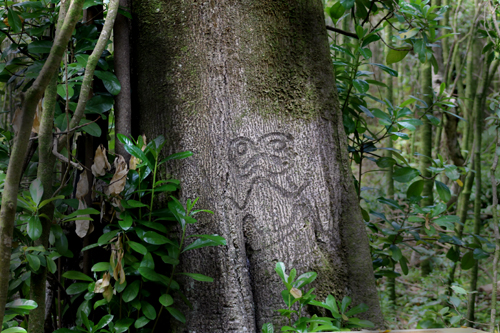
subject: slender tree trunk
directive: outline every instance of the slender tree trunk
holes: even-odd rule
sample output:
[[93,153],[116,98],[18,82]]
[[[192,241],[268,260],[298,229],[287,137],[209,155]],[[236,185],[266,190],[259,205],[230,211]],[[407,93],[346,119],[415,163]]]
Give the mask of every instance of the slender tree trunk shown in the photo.
[[[56,160],[52,152],[53,137],[52,134],[57,93],[57,79],[58,73],[56,73],[51,82],[45,91],[42,119],[40,124],[39,143],[39,159],[38,172],[37,176],[40,180],[44,189],[42,200],[46,200],[52,197],[53,193],[53,188],[54,168]],[[39,306],[30,312],[29,329],[29,333],[44,333],[45,319],[45,306],[47,271],[47,267],[41,266],[38,274],[31,273],[30,292],[30,299],[34,300]],[[47,249],[54,210],[54,206],[52,202],[43,207],[40,213],[48,216],[42,219],[42,233],[39,239],[35,243],[36,246],[41,245]]]
[[[478,89],[474,103],[474,107],[473,111],[474,115],[474,127],[475,131],[474,140],[474,170],[476,174],[474,209],[474,234],[479,235],[480,233],[482,221],[481,216],[481,194],[482,188],[481,165],[482,135],[484,123],[483,120],[483,110],[490,81],[489,76],[495,76],[500,61],[495,60],[491,65],[491,70],[489,70],[487,63],[483,64],[483,69]],[[475,305],[476,293],[471,293],[469,296],[469,300],[467,310],[468,326],[473,326],[470,321],[474,321],[475,315]],[[476,261],[471,273],[471,277],[470,292],[477,291],[478,268],[478,262]],[[479,241],[475,238],[475,242],[480,245]],[[492,295],[492,297],[496,297],[496,295]]]
[[[497,180],[495,176],[499,158],[499,154],[495,153],[493,162],[490,171],[490,178],[492,189],[492,207],[491,209],[493,218],[491,223],[494,231],[495,249],[492,268],[493,272],[491,305],[490,326],[490,333],[494,333],[495,329],[496,313],[498,272],[498,263],[500,259],[500,237],[499,224],[497,209],[498,202],[497,187]],[[499,131],[497,127],[496,135],[495,152],[498,152],[500,145]]]
[[[119,60],[115,64],[115,72],[121,84],[121,91],[115,98],[115,135],[118,133],[128,136],[131,134],[131,115],[132,111],[131,100],[131,95],[130,60],[130,20],[122,14],[118,14],[114,26],[114,50],[115,57]],[[125,157],[127,161],[130,157],[119,140],[115,139],[115,152]],[[125,9],[129,9],[129,0],[120,0],[120,6]]]
[[[422,117],[423,124],[418,131],[420,132],[421,154],[426,156],[420,156],[419,159],[420,172],[425,177],[429,178],[433,175],[427,168],[431,166],[432,150],[432,124],[426,116]],[[423,66],[421,74],[421,86],[423,93],[422,99],[426,102],[428,107],[425,111],[428,114],[432,115],[433,92],[432,83],[432,68],[430,60],[421,66]],[[423,206],[428,206],[433,204],[433,195],[434,179],[424,179],[424,187],[422,193],[423,198],[421,204]],[[424,259],[421,263],[421,273],[423,277],[429,275],[432,269],[430,259]]]
[[3,321],[5,305],[7,300],[8,293],[9,273],[12,239],[17,203],[18,185],[21,175],[21,170],[18,166],[22,163],[25,156],[33,122],[34,114],[38,103],[54,74],[58,69],[67,43],[79,18],[84,0],[74,0],[71,4],[60,33],[56,36],[51,52],[40,73],[40,74],[26,94],[26,97],[22,107],[21,121],[22,125],[16,137],[9,163],[3,194],[0,216],[0,322]]
[[167,172],[182,180],[181,199],[201,197],[198,206],[215,211],[213,216],[200,216],[200,222],[188,229],[189,234],[218,233],[227,239],[227,247],[208,249],[181,257],[184,271],[206,273],[216,279],[213,284],[191,283],[184,288],[186,296],[193,304],[193,310],[187,311],[187,328],[174,327],[174,331],[227,332],[259,331],[264,322],[280,322],[275,311],[282,306],[281,291],[283,287],[274,271],[275,262],[280,261],[300,272],[317,271],[316,294],[321,301],[330,293],[338,299],[347,294],[353,298],[354,304],[365,302],[371,310],[364,316],[382,327],[382,317],[379,308],[367,238],[349,168],[346,142],[331,63],[321,1],[313,0],[235,2],[228,0],[201,2],[133,0],[134,15],[135,75],[136,106],[139,129],[151,138],[161,134],[166,137],[172,151],[191,150],[195,156],[168,166]]
[[[387,170],[385,175],[387,188],[386,193],[386,197],[390,199],[394,199],[394,180],[392,179],[393,173],[393,168],[391,165]],[[393,307],[396,305],[396,281],[395,277],[387,277],[387,285],[389,296],[390,301]],[[386,99],[392,104],[394,104],[394,93],[393,80],[392,76],[387,75],[387,84]],[[385,29],[385,35],[387,43],[390,43],[392,38],[392,27],[388,25]],[[393,148],[392,138],[389,136],[386,140],[386,144],[387,148]],[[392,152],[388,149],[385,156],[392,157]],[[390,51],[386,47],[386,52]]]

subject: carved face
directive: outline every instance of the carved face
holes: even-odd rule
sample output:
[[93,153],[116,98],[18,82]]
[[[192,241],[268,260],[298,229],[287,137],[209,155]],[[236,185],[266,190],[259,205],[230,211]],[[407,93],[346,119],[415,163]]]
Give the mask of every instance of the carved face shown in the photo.
[[290,169],[293,155],[292,150],[293,139],[292,135],[276,132],[263,135],[255,142],[247,137],[239,137],[232,140],[229,147],[229,159],[234,166],[238,169],[238,176],[245,178],[253,178],[253,176],[263,176],[273,174],[281,174]]

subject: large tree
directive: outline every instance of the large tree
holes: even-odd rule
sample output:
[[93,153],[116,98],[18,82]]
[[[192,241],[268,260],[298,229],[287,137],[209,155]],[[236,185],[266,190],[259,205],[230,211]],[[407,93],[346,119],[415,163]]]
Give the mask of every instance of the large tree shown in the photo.
[[172,151],[191,150],[194,156],[162,171],[165,177],[172,174],[182,181],[181,199],[200,197],[198,206],[216,212],[199,219],[200,223],[188,230],[191,234],[218,233],[227,239],[227,247],[201,250],[196,254],[182,257],[183,271],[209,274],[216,279],[213,284],[184,284],[184,292],[193,305],[187,316],[187,330],[201,332],[229,332],[258,331],[263,323],[277,318],[276,309],[282,308],[279,279],[274,270],[276,262],[281,261],[300,272],[315,271],[319,274],[314,286],[320,301],[330,292],[338,299],[345,295],[352,296],[354,304],[364,302],[371,308],[365,316],[380,326],[382,322],[367,239],[349,167],[346,140],[336,90],[323,14],[323,6],[321,0],[261,0],[245,1],[229,0],[191,1],[133,0],[134,80],[135,84],[134,121],[136,135],[144,131],[150,139],[163,134],[167,139]]

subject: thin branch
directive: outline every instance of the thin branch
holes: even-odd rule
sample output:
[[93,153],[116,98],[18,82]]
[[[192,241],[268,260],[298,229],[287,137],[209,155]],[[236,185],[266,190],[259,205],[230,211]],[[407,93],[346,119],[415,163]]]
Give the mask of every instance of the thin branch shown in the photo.
[[[69,130],[61,132],[53,133],[54,136],[62,135],[74,132],[76,130],[89,125],[98,121],[101,117],[102,116],[98,116],[95,120],[89,122],[75,127]],[[38,139],[38,136],[31,138],[30,139],[30,140],[34,140]]]
[[55,156],[62,161],[66,163],[68,163],[75,168],[76,168],[81,171],[83,170],[83,167],[79,164],[69,160],[69,159],[58,152],[58,142],[57,137],[54,141],[53,149],[52,151]]
[[353,33],[349,32],[347,32],[343,30],[330,26],[327,25],[326,28],[328,30],[339,33],[346,36],[356,39],[359,39],[357,35]]

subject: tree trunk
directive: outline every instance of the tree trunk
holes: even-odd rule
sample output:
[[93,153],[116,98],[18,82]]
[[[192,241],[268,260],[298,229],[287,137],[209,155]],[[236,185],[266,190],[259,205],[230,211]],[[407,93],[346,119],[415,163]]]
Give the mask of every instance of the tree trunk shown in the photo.
[[133,0],[132,5],[134,16],[134,101],[136,133],[145,132],[151,140],[162,133],[170,144],[172,152],[191,149],[195,156],[161,170],[162,175],[172,174],[182,181],[181,199],[200,197],[198,206],[215,211],[214,215],[204,216],[187,231],[192,234],[217,233],[227,238],[227,247],[205,249],[181,258],[184,272],[208,273],[216,279],[213,284],[191,283],[183,288],[194,308],[187,313],[187,330],[205,332],[256,332],[264,322],[277,321],[277,310],[283,306],[280,293],[283,288],[274,269],[276,261],[282,261],[299,272],[316,271],[319,276],[315,283],[317,299],[323,301],[329,292],[338,299],[347,294],[352,296],[354,305],[363,302],[371,307],[365,317],[382,326],[382,318],[376,292],[368,243],[348,164],[347,148],[331,64],[321,0],[312,0],[239,2],[227,0],[201,2]]

